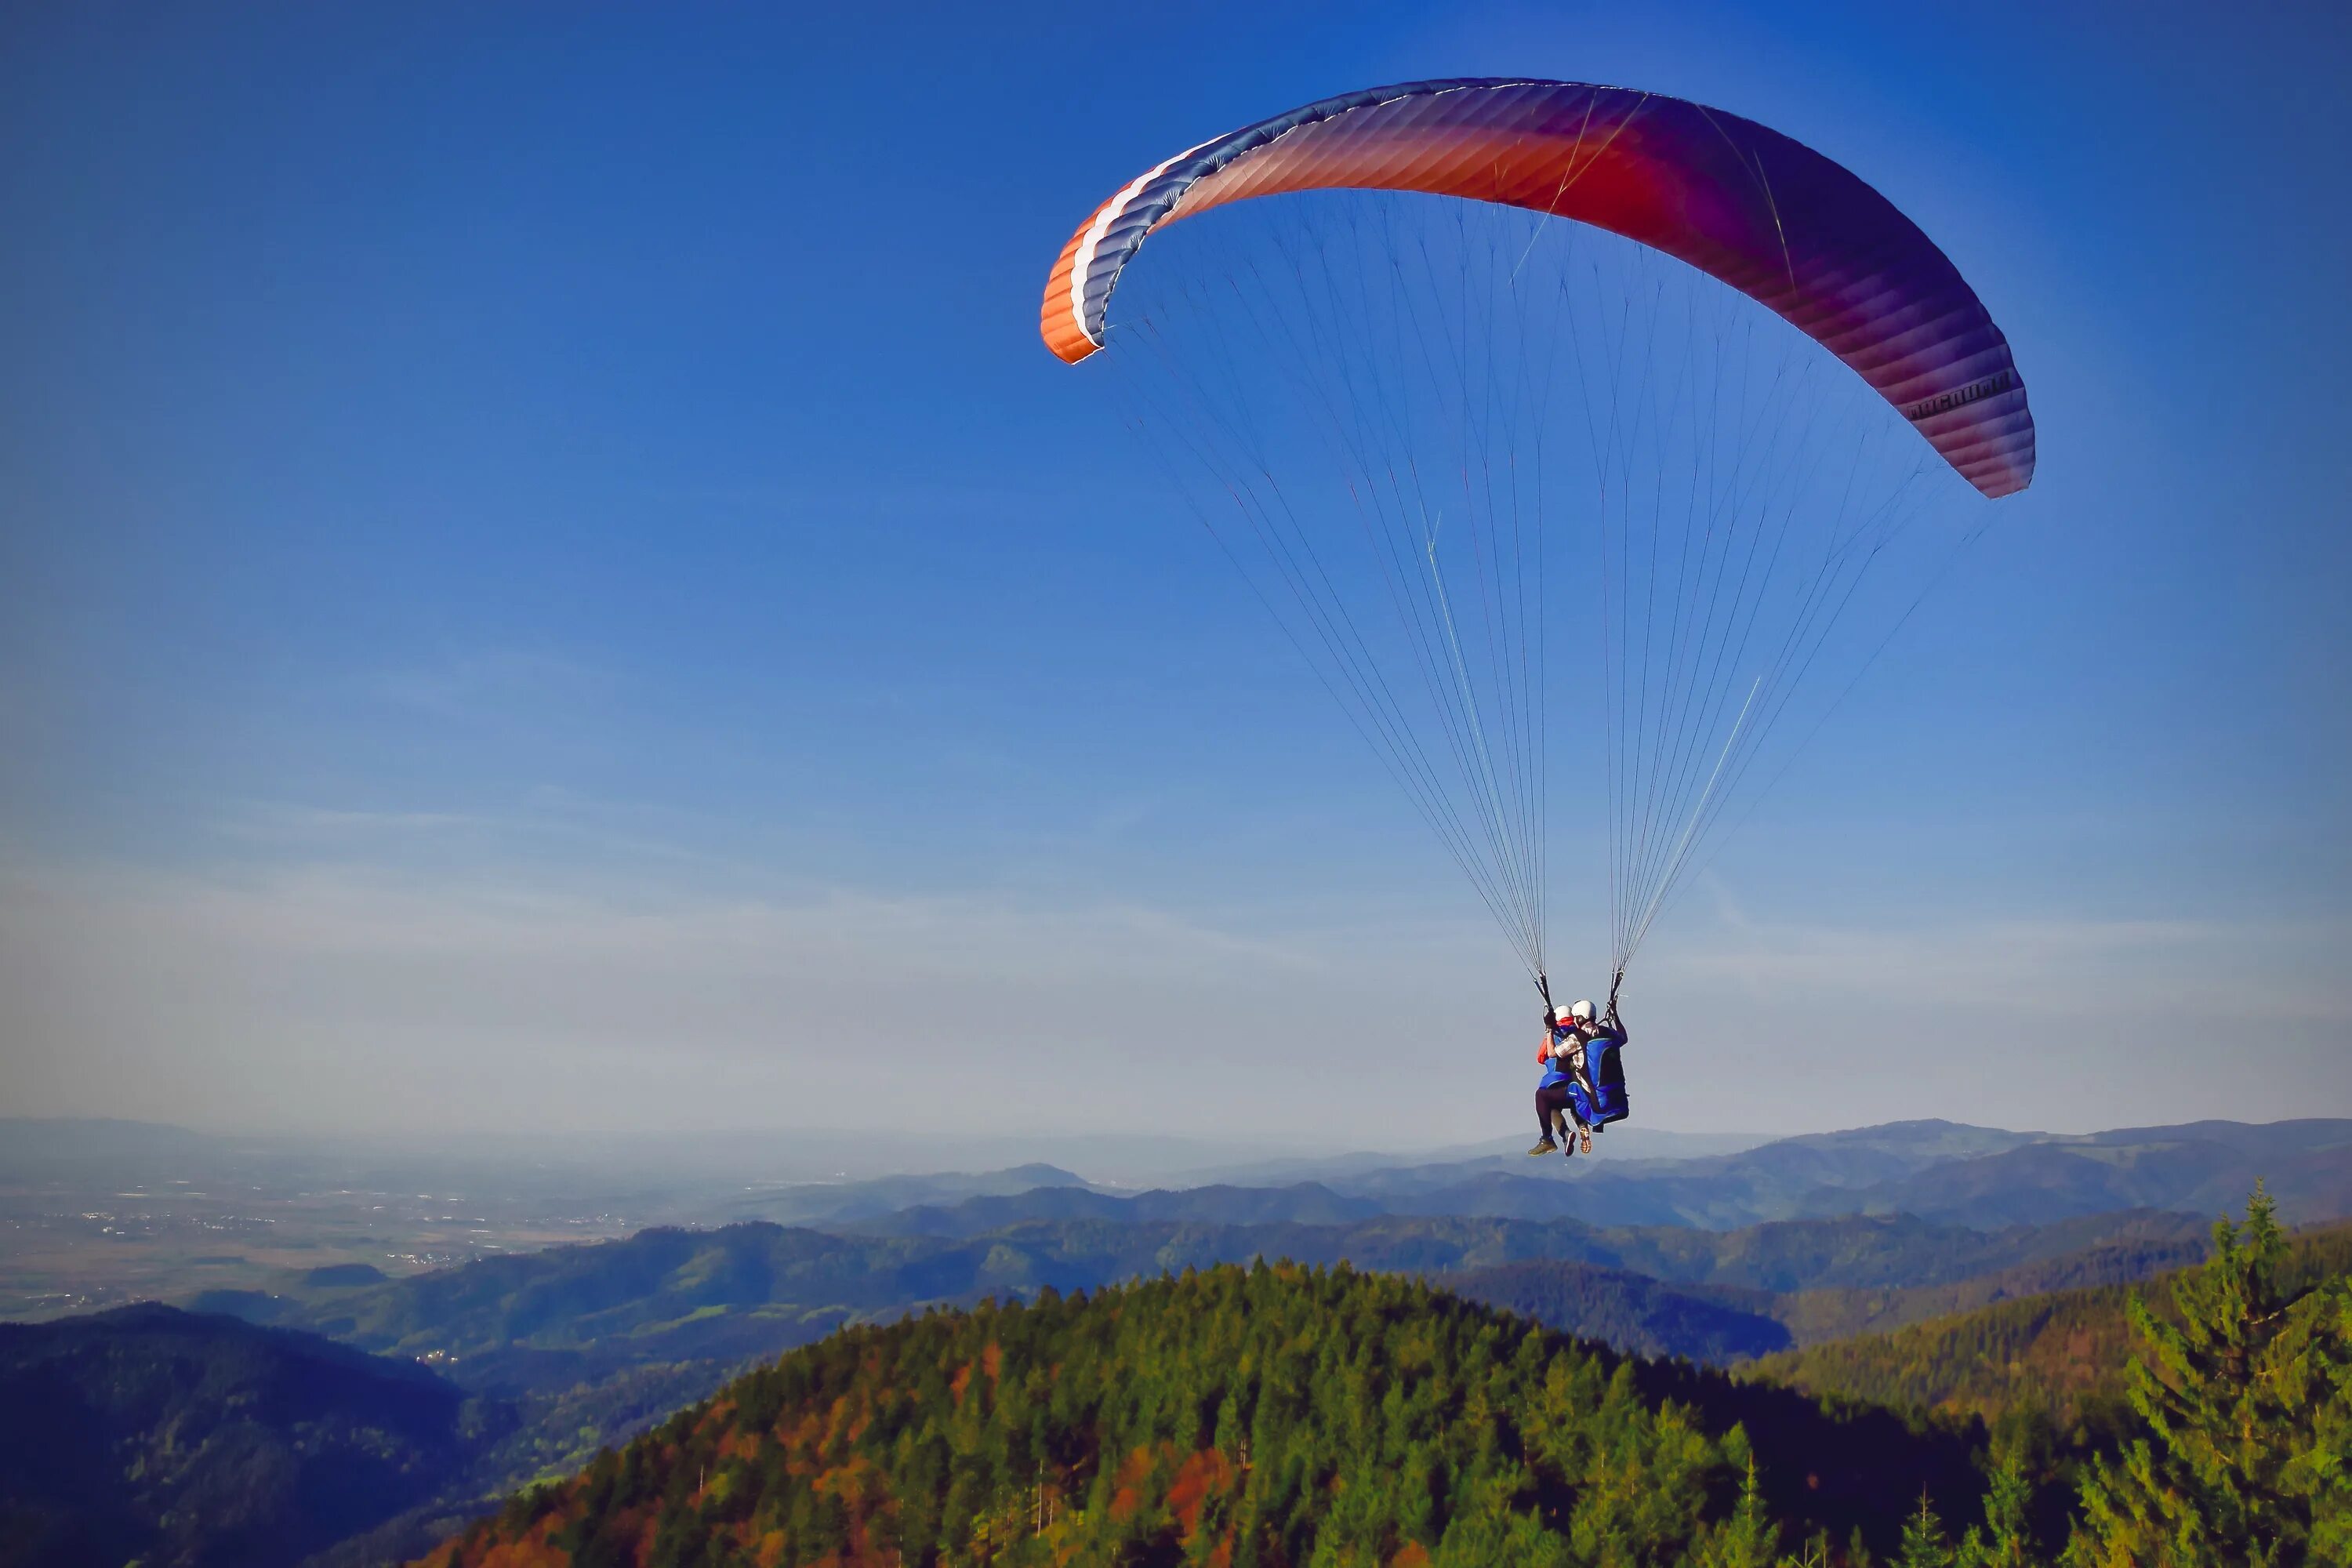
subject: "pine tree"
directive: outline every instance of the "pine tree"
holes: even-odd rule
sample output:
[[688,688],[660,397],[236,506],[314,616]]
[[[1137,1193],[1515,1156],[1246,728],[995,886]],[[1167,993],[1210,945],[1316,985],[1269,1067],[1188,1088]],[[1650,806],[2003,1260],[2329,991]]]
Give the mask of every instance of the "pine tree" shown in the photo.
[[1697,1568],[1772,1568],[1780,1531],[1767,1513],[1753,1456],[1748,1461],[1740,1500],[1733,1514],[1702,1541],[1693,1557]]
[[2342,1279],[2322,1285],[2298,1302],[2284,1296],[2278,1276],[2284,1246],[2267,1192],[2257,1185],[2242,1227],[2217,1222],[2212,1257],[2181,1281],[2174,1298],[2181,1322],[2161,1321],[2137,1294],[2130,1304],[2133,1331],[2143,1351],[2130,1364],[2129,1400],[2148,1430],[2112,1462],[2096,1462],[2079,1485],[2083,1515],[2067,1554],[2070,1568],[2296,1568],[2305,1563],[2343,1563],[2348,1523],[2343,1442],[2352,1377],[2343,1371],[2351,1337]]
[[2026,1471],[2026,1451],[2022,1438],[2014,1436],[1995,1447],[1993,1470],[1985,1500],[1983,1524],[1969,1529],[1954,1560],[1960,1568],[2039,1568],[2041,1563],[2028,1515],[2033,1488]]
[[2319,1563],[2352,1563],[2352,1285],[2339,1278],[2311,1312],[2311,1331],[2315,1340],[2308,1372],[2315,1394],[2310,1420],[2310,1444],[2290,1468],[2290,1481],[2312,1500],[2311,1557]]
[[1954,1546],[1923,1490],[1917,1511],[1906,1521],[1894,1568],[1955,1568],[1958,1561]]

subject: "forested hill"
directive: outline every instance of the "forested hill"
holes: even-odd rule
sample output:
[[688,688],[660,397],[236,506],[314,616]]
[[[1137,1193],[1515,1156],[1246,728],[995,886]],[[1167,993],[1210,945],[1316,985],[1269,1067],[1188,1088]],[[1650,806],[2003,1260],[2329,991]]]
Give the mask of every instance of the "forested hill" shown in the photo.
[[[2037,1410],[2064,1426],[2086,1412],[2109,1422],[2119,1420],[2131,1338],[2126,1305],[2135,1286],[2115,1284],[2032,1296],[1910,1326],[1893,1332],[1862,1336],[1766,1357],[1753,1363],[1748,1374],[1821,1396],[1835,1395],[1884,1405],[1993,1417],[2021,1408]],[[2307,1230],[2288,1242],[2280,1279],[2290,1292],[2352,1274],[2352,1222]],[[2138,1288],[2160,1315],[2165,1315],[2183,1272],[2174,1272]]]
[[1401,1279],[1286,1266],[1214,1268],[1087,1296],[1056,1296],[842,1331],[727,1387],[564,1484],[523,1496],[425,1560],[435,1568],[516,1568],[556,1562],[657,1565],[1112,1563],[1482,1564],[1556,1560],[1730,1564],[1769,1561],[1769,1538],[1793,1544],[1821,1529],[1843,1544],[1858,1527],[1884,1552],[1923,1492],[1965,1512],[1976,1480],[1955,1437],[1913,1432],[1884,1412],[1832,1416],[1801,1396],[1678,1365],[1633,1361]]
[[1433,1277],[1433,1283],[1461,1296],[1641,1355],[1654,1357],[1682,1356],[1718,1366],[1786,1349],[1793,1342],[1787,1327],[1766,1314],[1774,1299],[1764,1293],[1732,1290],[1676,1290],[1643,1275],[1561,1260],[1528,1260]]
[[374,1358],[319,1339],[149,1304],[42,1325],[0,1324],[0,1564],[40,1564],[47,1568],[113,1568],[131,1561],[156,1568],[266,1568],[295,1563],[427,1498],[457,1478],[482,1443],[497,1436],[502,1411],[468,1403],[457,1388],[411,1363]]

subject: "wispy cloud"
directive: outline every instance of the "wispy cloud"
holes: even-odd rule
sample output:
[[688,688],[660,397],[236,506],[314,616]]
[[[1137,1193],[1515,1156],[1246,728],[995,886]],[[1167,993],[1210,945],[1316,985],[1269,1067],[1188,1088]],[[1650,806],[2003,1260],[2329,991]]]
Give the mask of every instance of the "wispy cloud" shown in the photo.
[[711,869],[733,864],[727,856],[692,847],[693,838],[745,835],[748,825],[673,807],[600,799],[573,791],[545,785],[526,790],[501,810],[454,811],[333,808],[285,801],[250,800],[234,804],[212,817],[211,831],[238,852],[270,867],[392,868],[415,864],[418,856],[441,860],[462,857],[478,867],[542,864],[558,852],[581,868],[581,877],[612,876],[615,868],[652,866]]
[[619,683],[612,674],[570,657],[546,650],[488,648],[454,655],[438,662],[384,671],[373,679],[375,696],[400,708],[443,718],[470,720],[502,717],[555,703],[570,703],[609,694]]
[[2230,922],[2186,919],[2000,920],[1902,927],[1775,924],[1737,916],[1677,955],[1677,963],[1694,973],[1736,981],[1759,993],[1800,988],[1813,994],[1866,996],[1919,1005],[1990,1006],[2051,1016],[2126,1016],[2221,1009],[2242,1020],[2352,1023],[2352,984],[2336,966],[2352,947],[2352,927],[2336,921]]
[[523,880],[433,885],[378,870],[300,866],[246,880],[121,882],[114,890],[117,904],[257,949],[311,956],[432,954],[490,963],[547,955],[684,973],[766,972],[781,976],[840,978],[842,960],[887,955],[908,981],[996,981],[1082,969],[1110,981],[1193,972],[1205,963],[1312,968],[1312,954],[1283,942],[1231,932],[1147,907],[1115,902],[1059,909],[975,894],[897,897],[834,889],[794,899],[715,899],[678,893],[623,900],[555,890]]
[[841,888],[754,899],[677,890],[590,894],[524,878],[443,880],[380,868],[312,863],[214,875],[17,870],[0,879],[0,1098],[80,1105],[149,1097],[131,1110],[241,1121],[273,1104],[315,1125],[396,1114],[552,1124],[873,1121],[904,1113],[930,1129],[963,1115],[1002,1125],[1094,1125],[1160,1108],[1160,1124],[1280,1123],[1308,1089],[1221,1117],[1215,1106],[1243,1062],[1283,1039],[1301,1077],[1320,1076],[1307,1020],[1344,954],[1131,903],[1038,901],[984,893],[893,896]]
[[320,807],[274,802],[248,802],[221,814],[215,821],[215,830],[227,837],[257,843],[316,847],[322,843],[379,842],[389,837],[443,834],[488,826],[491,820],[477,814],[405,810],[377,811]]
[[[0,1101],[234,1124],[485,1127],[902,1124],[922,1138],[977,1128],[1289,1134],[1409,1142],[1486,1136],[1523,1110],[1528,996],[1480,926],[1372,910],[1276,921],[1052,890],[724,886],[688,861],[592,880],[575,865],[505,865],[416,854],[415,840],[470,831],[463,816],[290,810],[279,826],[328,843],[202,872],[0,861]],[[2176,919],[2012,921],[1847,927],[1731,919],[1696,922],[1649,953],[1634,984],[1643,1111],[1672,1127],[1821,1126],[1925,1114],[2076,1127],[2178,1115],[2193,1082],[2198,1114],[2323,1114],[2347,1111],[2342,1039],[2351,1010],[2341,925]],[[2213,1079],[2201,1031],[2230,1026],[2234,1076]]]

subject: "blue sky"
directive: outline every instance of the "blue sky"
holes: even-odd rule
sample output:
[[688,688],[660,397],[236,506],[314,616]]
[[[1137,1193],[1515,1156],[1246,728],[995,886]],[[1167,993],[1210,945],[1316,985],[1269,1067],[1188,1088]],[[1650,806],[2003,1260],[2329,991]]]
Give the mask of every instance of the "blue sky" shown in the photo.
[[2352,1112],[2346,511],[2347,37],[2328,6],[2223,16],[2188,7],[1444,6],[1354,7],[863,9],[26,8],[0,21],[0,1099],[31,1112],[108,1112],[241,1127],[754,1125],[1169,1131],[1399,1145],[1511,1131],[1525,1120],[1524,983],[1444,858],[1205,542],[1125,496],[1153,474],[1091,389],[1036,343],[1034,296],[1069,226],[1132,173],[1212,133],[1342,88],[1443,74],[1523,73],[1627,83],[1720,105],[1786,131],[1861,172],[1944,244],[2008,330],[2035,395],[2042,470],[1644,953],[1636,1104],[1675,1128],[1818,1127],[1920,1115],[2041,1126]]

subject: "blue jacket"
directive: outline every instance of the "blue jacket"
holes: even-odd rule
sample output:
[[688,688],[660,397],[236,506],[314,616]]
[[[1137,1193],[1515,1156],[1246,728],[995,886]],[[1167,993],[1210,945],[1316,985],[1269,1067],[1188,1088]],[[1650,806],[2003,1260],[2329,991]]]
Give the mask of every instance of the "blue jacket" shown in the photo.
[[[1563,1083],[1575,1083],[1575,1078],[1560,1065],[1562,1059],[1556,1056],[1547,1056],[1544,1061],[1544,1071],[1538,1085],[1538,1091]],[[1556,1027],[1551,1030],[1550,1038],[1555,1047],[1570,1037],[1570,1031]]]

